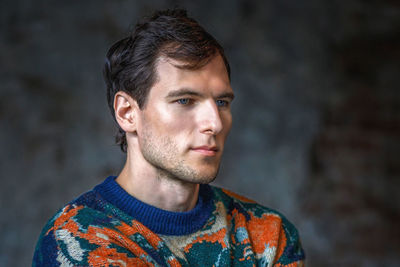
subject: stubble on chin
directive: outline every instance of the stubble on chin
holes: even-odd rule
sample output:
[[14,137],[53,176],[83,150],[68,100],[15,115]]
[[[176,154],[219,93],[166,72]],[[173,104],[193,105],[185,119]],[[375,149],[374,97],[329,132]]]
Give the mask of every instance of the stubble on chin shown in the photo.
[[[149,132],[143,135],[143,141],[140,147],[142,154],[146,161],[152,165],[156,170],[158,179],[161,179],[173,181],[180,181],[199,184],[208,184],[215,180],[219,169],[219,163],[214,161],[219,160],[212,157],[208,158],[207,157],[200,160],[198,164],[202,165],[197,170],[191,167],[189,163],[184,159],[180,158],[178,146],[168,137],[164,137],[156,141],[153,135]],[[205,167],[208,170],[200,170]]]

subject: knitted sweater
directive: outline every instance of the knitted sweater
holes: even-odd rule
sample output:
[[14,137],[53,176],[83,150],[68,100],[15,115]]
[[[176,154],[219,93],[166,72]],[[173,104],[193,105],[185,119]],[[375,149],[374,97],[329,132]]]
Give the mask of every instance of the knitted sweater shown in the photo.
[[119,186],[114,177],[108,177],[105,181],[62,208],[45,226],[37,244],[33,260],[33,266],[292,266],[303,266],[304,254],[301,247],[297,231],[291,223],[277,212],[259,205],[252,201],[223,189],[208,185],[200,185],[199,198],[195,208],[187,212],[173,212],[162,210],[144,203],[131,196]]

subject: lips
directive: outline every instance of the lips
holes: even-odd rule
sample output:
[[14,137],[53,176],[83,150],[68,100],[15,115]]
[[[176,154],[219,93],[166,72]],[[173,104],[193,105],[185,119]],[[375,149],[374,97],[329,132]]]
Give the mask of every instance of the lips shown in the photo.
[[192,148],[193,151],[201,154],[207,156],[215,156],[218,151],[218,148],[215,146],[198,146],[200,147],[196,147]]

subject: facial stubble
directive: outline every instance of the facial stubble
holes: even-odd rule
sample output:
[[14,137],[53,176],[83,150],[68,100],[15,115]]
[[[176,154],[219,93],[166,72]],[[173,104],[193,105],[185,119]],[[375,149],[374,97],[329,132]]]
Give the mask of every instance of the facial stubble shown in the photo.
[[199,160],[201,165],[209,165],[210,171],[205,171],[197,170],[190,166],[187,160],[185,160],[185,156],[189,156],[189,151],[185,151],[183,155],[180,155],[178,145],[168,136],[156,137],[150,129],[145,129],[147,130],[142,132],[142,140],[140,147],[144,159],[156,169],[158,178],[173,181],[178,181],[201,184],[206,184],[211,182],[216,178],[219,168],[220,160],[213,157],[204,157]]

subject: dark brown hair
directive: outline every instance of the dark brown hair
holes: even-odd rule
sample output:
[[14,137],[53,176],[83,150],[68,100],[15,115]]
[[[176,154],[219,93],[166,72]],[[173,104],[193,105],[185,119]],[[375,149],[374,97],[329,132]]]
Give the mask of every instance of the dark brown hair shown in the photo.
[[[177,9],[156,12],[148,19],[136,25],[134,31],[127,37],[115,43],[108,51],[104,68],[103,73],[107,88],[107,98],[109,107],[114,118],[115,118],[115,112],[113,106],[114,96],[119,91],[123,91],[127,93],[135,99],[141,109],[144,108],[149,91],[157,79],[156,66],[158,59],[163,56],[177,60],[183,63],[176,67],[188,69],[197,69],[207,64],[215,55],[220,54],[224,61],[229,76],[230,78],[230,67],[223,50],[219,43],[193,19],[188,17],[186,10]],[[122,151],[127,152],[127,144],[125,132],[118,126],[118,132],[116,136],[116,143],[120,146]]]

